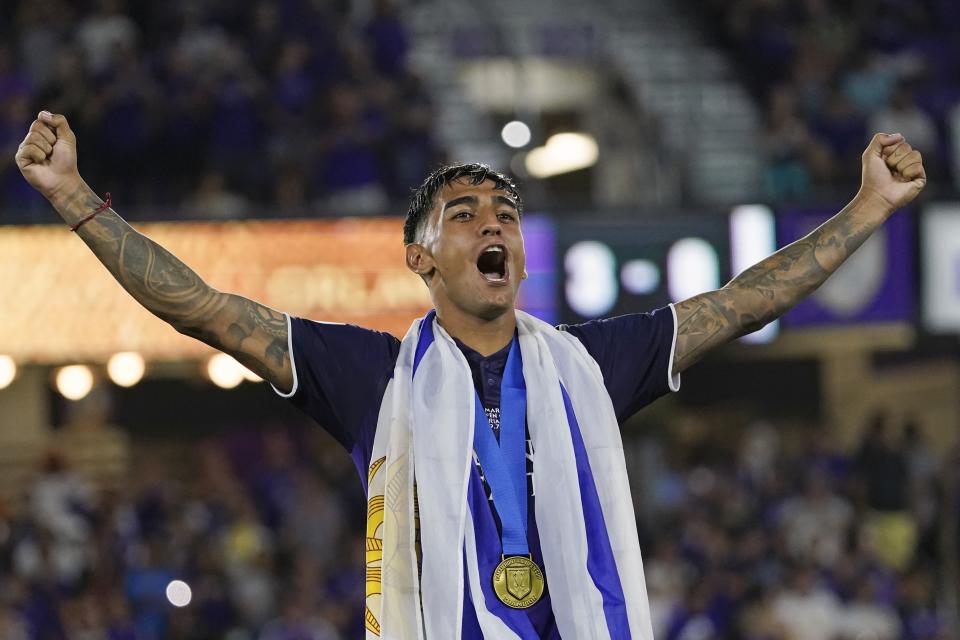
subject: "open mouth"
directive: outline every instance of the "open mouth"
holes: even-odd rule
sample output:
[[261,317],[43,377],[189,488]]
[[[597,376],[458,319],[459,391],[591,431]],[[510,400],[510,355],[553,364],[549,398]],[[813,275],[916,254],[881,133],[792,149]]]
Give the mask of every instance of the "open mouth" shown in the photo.
[[480,254],[477,260],[477,266],[484,279],[490,282],[499,283],[505,282],[507,274],[506,249],[503,245],[491,245],[483,250]]

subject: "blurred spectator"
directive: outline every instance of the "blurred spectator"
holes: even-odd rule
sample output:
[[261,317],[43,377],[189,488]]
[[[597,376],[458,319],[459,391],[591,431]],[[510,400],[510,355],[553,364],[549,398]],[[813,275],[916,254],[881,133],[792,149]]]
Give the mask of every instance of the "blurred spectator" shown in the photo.
[[692,569],[682,559],[675,541],[664,538],[658,541],[651,556],[645,559],[645,575],[650,603],[652,623],[655,637],[661,637],[665,634],[675,612],[681,605],[690,582],[694,577]]
[[907,458],[910,498],[910,509],[917,528],[917,552],[919,556],[931,561],[941,556],[941,533],[943,525],[943,500],[941,482],[941,466],[939,458],[933,449],[925,439],[922,431],[917,423],[910,421],[905,425],[902,441],[902,446]]
[[225,177],[221,173],[209,172],[202,177],[195,191],[189,199],[185,207],[185,213],[189,216],[216,219],[244,218],[250,213],[250,207],[248,201],[241,194],[227,189]]
[[844,91],[854,107],[862,114],[869,114],[875,110],[885,108],[888,104],[893,93],[896,80],[896,76],[886,59],[867,50],[859,50],[853,54],[852,62],[849,68],[842,76],[842,83]]
[[857,459],[866,490],[866,503],[869,510],[864,529],[868,544],[874,549],[880,559],[891,567],[902,570],[912,560],[917,537],[917,527],[908,510],[908,502],[910,482],[907,456],[887,422],[886,415],[877,414],[872,419],[863,439]]
[[33,87],[40,89],[54,83],[59,54],[62,50],[61,44],[74,18],[72,7],[58,0],[39,0],[25,4],[17,17],[16,26],[21,39],[18,54],[22,68],[27,74]]
[[399,16],[394,0],[375,0],[374,15],[364,30],[376,69],[385,76],[398,75],[405,69],[408,46],[408,41],[405,29]]
[[384,130],[383,114],[371,102],[367,102],[358,88],[347,85],[340,85],[332,89],[329,100],[329,120],[323,154],[316,167],[316,182],[320,190],[325,194],[320,203],[320,208],[345,215],[361,215],[382,211],[386,204],[386,199],[377,152]]
[[762,147],[767,163],[764,178],[764,183],[767,194],[776,200],[794,200],[802,198],[808,194],[812,177],[809,170],[807,160],[813,143],[806,126],[798,114],[795,94],[790,87],[783,86],[771,94],[766,123],[762,139]]
[[948,120],[948,126],[950,137],[950,154],[953,160],[952,169],[954,188],[960,191],[960,101],[949,111]]
[[905,575],[899,587],[900,591],[898,601],[899,616],[902,622],[902,639],[907,640],[938,640],[949,637],[946,633],[947,629],[944,619],[936,613],[936,595],[932,578],[927,572],[915,571]]
[[341,637],[330,623],[321,618],[308,615],[309,609],[302,594],[295,594],[288,598],[281,616],[267,623],[259,635],[257,640],[340,640]]
[[783,506],[780,517],[780,526],[791,552],[794,557],[826,567],[833,565],[846,550],[847,533],[854,516],[853,510],[847,501],[831,492],[828,480],[819,472],[813,471],[808,474],[803,495],[788,499]]
[[144,541],[133,550],[133,557],[123,577],[123,589],[132,611],[132,616],[137,635],[147,640],[159,640],[165,637],[168,623],[167,587],[175,577],[170,556],[172,550],[158,537]]
[[[45,215],[44,200],[25,183],[15,163],[9,161],[0,163],[0,200],[6,208],[17,213],[21,221],[36,221],[41,215]],[[29,107],[28,94],[18,89],[16,79],[5,88],[9,92],[6,96],[0,95],[0,150],[6,158],[12,158],[24,136],[23,122],[31,119]],[[9,50],[0,45],[0,83],[3,83],[4,66],[9,64]]]
[[908,83],[901,83],[897,87],[890,105],[874,113],[870,121],[870,130],[877,132],[901,133],[912,146],[925,154],[931,155],[937,149],[937,135],[935,123],[931,117],[917,106],[912,89]]
[[0,610],[0,636],[7,640],[31,640],[24,620],[22,620],[15,610],[6,608]]
[[94,504],[92,489],[83,478],[69,470],[61,454],[56,451],[50,451],[47,456],[43,471],[31,486],[30,499],[32,514],[37,523],[51,532],[57,538],[84,542],[89,539],[91,514]]
[[689,638],[714,638],[721,637],[721,629],[718,629],[710,615],[711,591],[709,584],[705,582],[699,582],[689,591],[685,601],[680,603],[675,609],[664,636],[665,640],[685,640]]
[[82,20],[77,31],[76,37],[83,50],[87,67],[94,76],[103,72],[122,57],[123,53],[133,50],[137,43],[139,36],[137,25],[123,11],[123,3],[119,0],[98,0],[95,13]]
[[797,567],[789,578],[789,585],[784,587],[774,598],[771,604],[774,617],[783,628],[790,630],[788,637],[792,640],[833,640],[839,630],[842,613],[842,605],[836,595],[819,583],[815,572],[811,567],[802,565]]
[[861,581],[853,600],[846,604],[837,626],[837,636],[842,640],[857,640],[867,637],[873,640],[897,640],[900,634],[900,625],[895,612],[879,601],[873,581],[866,579]]
[[865,147],[865,141],[871,137],[868,133],[873,128],[868,128],[862,117],[856,110],[845,93],[838,88],[834,88],[826,99],[824,107],[814,121],[813,130],[818,139],[828,147],[834,161],[832,169],[834,181],[848,182],[859,179],[860,167],[859,159]]

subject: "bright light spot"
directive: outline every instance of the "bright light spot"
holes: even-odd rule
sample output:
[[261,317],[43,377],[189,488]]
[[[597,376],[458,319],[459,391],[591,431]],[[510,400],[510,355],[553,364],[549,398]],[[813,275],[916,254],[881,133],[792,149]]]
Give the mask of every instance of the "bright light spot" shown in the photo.
[[143,377],[145,370],[145,364],[144,360],[140,354],[133,352],[123,352],[112,355],[107,364],[107,371],[110,378],[115,384],[124,387],[130,387],[138,383]]
[[246,367],[241,365],[242,369],[242,373],[244,380],[256,383],[264,381],[261,377]]
[[189,585],[183,581],[179,580],[173,580],[166,586],[166,596],[171,605],[178,607],[185,607],[192,601],[192,591]]
[[[757,263],[776,251],[775,222],[774,216],[769,207],[762,205],[743,205],[735,208],[732,212],[730,220],[731,255],[732,271],[738,274]],[[779,321],[775,320],[756,332],[743,336],[741,340],[748,343],[769,343],[778,335]]]
[[504,126],[501,132],[501,136],[505,144],[514,148],[520,148],[526,146],[531,141],[531,131],[527,124],[520,121],[511,121]]
[[568,277],[565,286],[567,301],[571,308],[581,316],[594,318],[610,310],[616,302],[618,294],[618,284],[616,278],[616,266],[613,251],[604,243],[597,241],[581,241],[570,247],[565,256],[564,263]]
[[625,290],[633,294],[644,295],[654,293],[660,282],[660,271],[656,264],[649,260],[636,259],[627,262],[621,270],[621,282]]
[[595,164],[599,155],[599,148],[595,139],[588,134],[576,133],[559,133],[550,137],[544,146],[535,148],[528,152],[525,163],[528,173],[537,178],[545,178],[590,167]]
[[4,355],[0,355],[0,389],[5,388],[11,384],[17,373],[17,368],[15,362],[10,356]]
[[79,400],[86,396],[92,388],[93,384],[93,376],[89,367],[82,365],[71,365],[60,368],[56,374],[55,380],[58,391],[65,397],[71,400]]
[[719,261],[715,249],[706,241],[700,238],[684,238],[675,242],[670,248],[667,258],[667,268],[668,290],[672,300],[677,302],[707,291],[719,288]]
[[207,372],[210,379],[215,385],[225,389],[230,389],[235,387],[243,381],[244,377],[242,365],[229,355],[222,353],[218,353],[210,358],[207,365]]

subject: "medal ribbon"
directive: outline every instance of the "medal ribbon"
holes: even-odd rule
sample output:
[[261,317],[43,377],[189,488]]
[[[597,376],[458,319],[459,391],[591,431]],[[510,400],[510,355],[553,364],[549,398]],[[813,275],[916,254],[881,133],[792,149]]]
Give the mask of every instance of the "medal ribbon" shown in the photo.
[[475,393],[474,449],[492,493],[494,505],[501,522],[503,554],[508,556],[517,555],[528,556],[529,552],[527,537],[528,498],[526,472],[526,445],[525,441],[526,411],[526,390],[522,372],[522,360],[517,339],[514,338],[509,352],[501,385],[500,422],[500,434],[499,445],[490,425],[478,394]]

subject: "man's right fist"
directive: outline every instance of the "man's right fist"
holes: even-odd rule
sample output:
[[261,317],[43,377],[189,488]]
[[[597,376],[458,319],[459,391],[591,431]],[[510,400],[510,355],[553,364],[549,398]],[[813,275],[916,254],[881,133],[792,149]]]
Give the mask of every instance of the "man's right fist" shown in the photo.
[[82,182],[77,168],[76,138],[63,115],[42,111],[31,125],[29,131],[17,150],[16,163],[26,180],[45,197],[51,200]]

